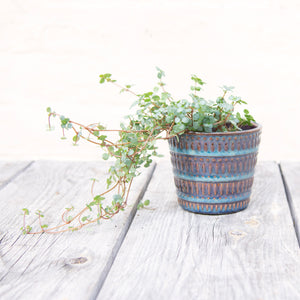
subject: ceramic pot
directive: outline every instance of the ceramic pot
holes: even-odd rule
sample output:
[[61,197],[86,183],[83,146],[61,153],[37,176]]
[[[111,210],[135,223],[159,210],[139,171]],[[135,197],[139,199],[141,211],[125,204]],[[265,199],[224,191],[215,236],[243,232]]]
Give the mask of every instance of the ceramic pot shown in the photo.
[[181,135],[177,138],[175,137],[169,140],[169,144],[174,176],[179,205],[184,209],[193,212],[207,214],[224,214],[237,212],[246,208],[249,204],[254,175],[254,169],[257,161],[258,147],[260,142],[261,126],[255,123],[255,128],[236,132],[196,133],[192,132]]

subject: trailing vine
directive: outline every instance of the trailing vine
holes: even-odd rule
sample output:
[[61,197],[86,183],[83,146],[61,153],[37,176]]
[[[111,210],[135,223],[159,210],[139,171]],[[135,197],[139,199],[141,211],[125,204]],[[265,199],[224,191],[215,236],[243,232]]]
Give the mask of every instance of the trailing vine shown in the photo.
[[[51,227],[47,224],[43,224],[42,220],[44,216],[40,210],[36,211],[40,229],[34,231],[31,226],[26,224],[26,217],[30,214],[27,208],[23,208],[23,225],[21,229],[24,234],[57,233],[78,230],[87,225],[98,222],[102,219],[109,219],[126,208],[133,179],[140,174],[141,167],[149,167],[154,157],[160,156],[157,151],[156,141],[173,138],[186,132],[213,132],[236,131],[247,129],[253,127],[254,118],[250,114],[248,110],[244,108],[243,113],[233,113],[237,104],[248,104],[239,97],[228,95],[232,91],[233,87],[222,86],[222,96],[217,98],[215,102],[206,100],[198,95],[205,83],[195,75],[190,76],[193,83],[191,87],[190,100],[181,99],[176,101],[165,88],[165,84],[162,80],[165,75],[161,69],[157,68],[157,77],[159,81],[153,90],[140,94],[134,92],[131,85],[122,86],[108,73],[100,75],[100,84],[109,83],[119,88],[121,92],[131,93],[136,99],[133,105],[137,107],[135,114],[128,116],[126,123],[120,123],[120,129],[108,129],[100,123],[86,125],[73,121],[47,107],[49,129],[51,129],[51,122],[54,117],[59,119],[64,139],[66,131],[73,131],[73,144],[76,145],[82,140],[98,145],[103,151],[102,159],[107,160],[114,157],[115,163],[109,167],[106,188],[101,194],[94,194],[94,187],[97,179],[92,178],[91,193],[91,201],[75,215],[71,217],[74,207],[66,208],[61,217],[61,224]],[[138,205],[140,208],[149,205],[149,199]],[[114,140],[111,135],[117,133],[118,139]],[[114,193],[111,199],[110,193]]]

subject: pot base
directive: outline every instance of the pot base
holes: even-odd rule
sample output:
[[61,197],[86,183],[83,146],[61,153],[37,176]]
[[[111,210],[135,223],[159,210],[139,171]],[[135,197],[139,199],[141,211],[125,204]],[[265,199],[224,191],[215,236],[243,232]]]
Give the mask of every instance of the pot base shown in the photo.
[[246,209],[250,201],[250,198],[240,201],[228,203],[220,203],[214,204],[202,203],[187,201],[180,198],[178,198],[178,202],[181,207],[185,210],[196,213],[213,215],[228,214],[238,212],[242,210]]

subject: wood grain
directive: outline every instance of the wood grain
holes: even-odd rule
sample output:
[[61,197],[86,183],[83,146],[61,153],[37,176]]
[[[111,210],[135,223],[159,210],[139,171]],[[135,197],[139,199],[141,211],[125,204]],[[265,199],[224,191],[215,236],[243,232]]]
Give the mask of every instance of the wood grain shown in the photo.
[[12,161],[0,161],[0,189],[6,185],[7,184],[17,176],[19,175],[29,167],[33,162],[29,161],[20,161],[16,162]]
[[235,214],[219,216],[208,216],[186,212],[177,205],[170,163],[158,164],[144,198],[150,199],[153,210],[142,210],[138,212],[122,245],[100,293],[97,299],[236,299],[300,299],[300,254],[278,165],[273,162],[260,163],[257,167],[252,197],[248,208],[244,211]]
[[280,164],[287,194],[294,223],[295,228],[297,235],[299,244],[300,246],[300,162],[283,162]]
[[[19,212],[22,207],[27,207],[31,210],[36,209],[42,209],[45,213],[45,222],[55,224],[59,221],[61,212],[72,204],[78,208],[83,207],[90,199],[91,176],[100,180],[94,191],[100,191],[106,180],[107,164],[91,162],[62,162],[40,161],[35,163],[19,176],[0,191],[0,210],[2,214],[0,221],[1,252],[0,271],[0,299],[91,299],[96,296],[117,253],[135,213],[137,203],[142,196],[153,171],[153,167],[148,169],[134,182],[128,208],[110,220],[101,221],[100,225],[88,226],[79,231],[57,235],[21,235],[19,229],[22,225],[22,217]],[[37,226],[37,221],[34,217],[33,226]]]

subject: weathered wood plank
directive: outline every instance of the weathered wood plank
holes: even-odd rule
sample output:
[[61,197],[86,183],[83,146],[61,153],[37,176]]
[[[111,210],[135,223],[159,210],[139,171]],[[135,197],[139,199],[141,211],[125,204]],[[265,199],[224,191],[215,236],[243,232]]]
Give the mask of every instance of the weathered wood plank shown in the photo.
[[20,161],[16,162],[12,161],[0,161],[0,189],[24,171],[33,163],[29,161]]
[[294,223],[295,228],[297,235],[299,244],[300,246],[300,162],[283,162],[280,164],[288,199]]
[[186,212],[177,205],[170,163],[158,164],[144,198],[150,199],[153,210],[142,210],[137,213],[97,299],[262,299],[300,299],[300,255],[296,237],[291,218],[278,165],[272,162],[258,164],[253,193],[248,209],[235,214],[220,216],[208,216]]
[[0,210],[2,214],[0,220],[1,240],[0,249],[1,253],[0,270],[0,299],[90,299],[96,296],[103,282],[134,216],[137,203],[140,199],[152,174],[153,168],[149,168],[134,182],[128,208],[110,220],[102,221],[100,225],[92,225],[76,232],[54,235],[21,235],[19,229],[22,225],[22,217],[19,210],[24,206],[30,209],[40,209],[44,211],[47,223],[55,222],[59,220],[61,212],[72,204],[79,208],[89,201],[91,183],[90,178],[95,177],[100,179],[100,183],[95,187],[95,191],[100,191],[106,180],[105,171],[109,168],[107,164],[91,162],[76,163],[40,161],[34,164],[0,191]]

